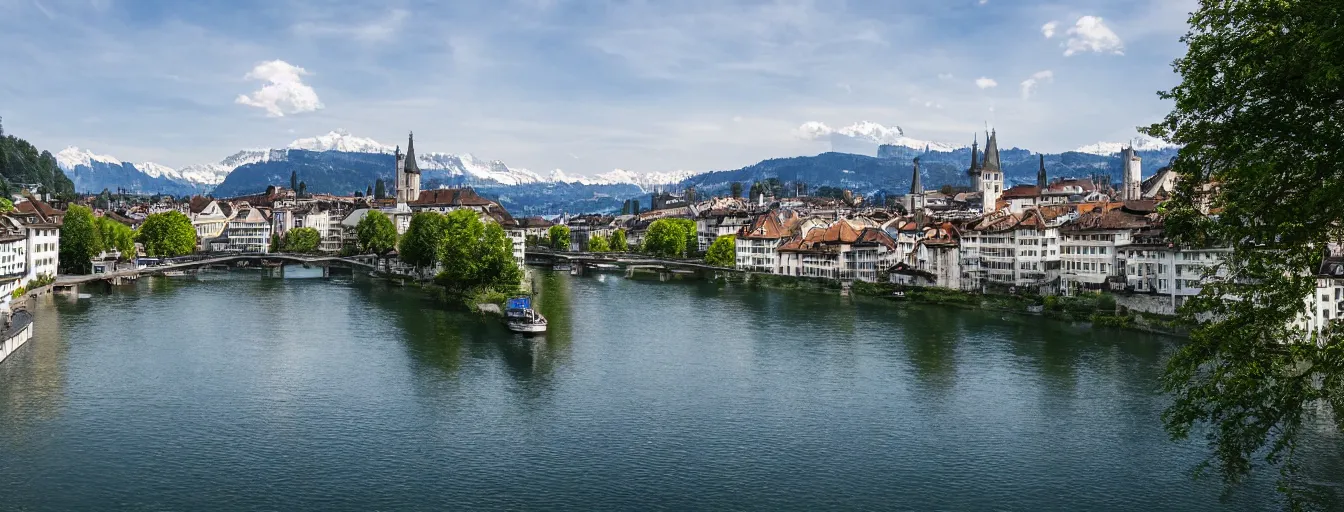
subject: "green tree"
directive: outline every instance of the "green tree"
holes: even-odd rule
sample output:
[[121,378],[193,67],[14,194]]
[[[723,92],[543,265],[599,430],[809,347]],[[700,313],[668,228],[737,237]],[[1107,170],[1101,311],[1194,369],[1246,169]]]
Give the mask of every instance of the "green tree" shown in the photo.
[[612,235],[609,243],[611,251],[618,252],[624,252],[628,251],[628,247],[627,243],[626,234],[624,229],[617,229]]
[[479,263],[479,284],[499,290],[515,289],[522,280],[522,272],[513,257],[512,250],[512,243],[500,225],[491,221],[485,225],[483,236],[477,247],[476,259]]
[[269,244],[269,253],[276,253],[281,252],[282,246],[282,240],[281,236],[277,233],[272,233]]
[[299,227],[287,231],[284,236],[283,241],[283,248],[284,252],[293,253],[313,253],[317,251],[321,241],[321,235],[315,228],[307,227]]
[[424,211],[413,214],[406,231],[399,242],[398,253],[401,261],[416,268],[425,268],[433,266],[440,258],[442,251],[444,235],[444,216],[436,212]]
[[710,246],[706,252],[704,260],[707,264],[717,266],[730,268],[735,267],[736,261],[735,242],[736,238],[731,235],[725,235],[717,238]]
[[594,235],[590,237],[588,244],[588,250],[591,252],[597,253],[610,252],[610,247],[607,238],[599,235]]
[[59,250],[59,265],[62,272],[72,274],[88,274],[91,270],[91,260],[101,252],[101,240],[97,230],[96,222],[92,212],[89,208],[78,205],[71,205],[67,211],[60,231]]
[[142,224],[137,235],[138,241],[142,244],[147,255],[157,257],[174,257],[192,253],[196,245],[196,234],[189,218],[183,213],[176,211],[169,211],[149,215]]
[[1171,167],[1178,177],[1173,199],[1161,205],[1167,232],[1178,247],[1224,246],[1233,248],[1222,264],[1224,276],[1209,283],[1182,310],[1195,325],[1189,340],[1169,360],[1162,385],[1175,398],[1162,417],[1169,432],[1177,440],[1201,432],[1212,452],[1207,462],[1230,487],[1243,480],[1257,467],[1277,468],[1288,507],[1331,506],[1301,473],[1302,431],[1333,416],[1336,428],[1344,430],[1344,334],[1337,322],[1317,336],[1296,322],[1305,315],[1312,315],[1305,300],[1315,294],[1315,273],[1327,243],[1340,240],[1344,208],[1344,179],[1337,167],[1344,158],[1344,102],[1344,2],[1333,0],[1205,0],[1189,20],[1190,30],[1182,39],[1189,49],[1172,67],[1182,76],[1181,84],[1159,95],[1175,105],[1165,119],[1143,131],[1183,146]]
[[675,221],[681,219],[659,219],[651,223],[645,234],[643,250],[652,255],[667,258],[677,258],[685,253],[687,238],[682,224]]
[[299,187],[299,183],[296,170],[292,170],[290,180],[291,190],[297,192]]
[[364,194],[365,197],[374,197],[374,190],[372,186],[370,186],[372,185],[368,186]]
[[571,243],[571,231],[566,225],[552,225],[548,231],[548,236],[550,240],[550,245],[553,250],[560,251],[568,251]]
[[731,193],[731,197],[736,199],[737,198],[742,198],[743,186],[741,182],[733,182],[730,187]]
[[121,260],[128,261],[135,256],[135,232],[125,225],[106,217],[97,217],[95,221],[100,240],[100,245],[104,251],[116,250]]
[[678,225],[686,239],[684,252],[683,256],[689,256],[690,254],[698,251],[698,246],[697,229],[695,221],[688,219],[669,219]]
[[10,213],[14,211],[15,207],[12,201],[6,197],[0,197],[0,213]]
[[453,287],[465,289],[477,285],[481,280],[483,271],[482,264],[478,259],[485,227],[476,211],[468,209],[458,209],[447,214],[444,218],[442,228],[444,232],[440,259],[443,264],[442,280],[452,283]]
[[375,182],[374,195],[375,199],[384,199],[387,197],[386,192],[386,187],[383,180],[379,179]]
[[361,252],[375,254],[381,257],[396,248],[397,238],[396,228],[391,219],[381,212],[376,210],[369,210],[356,226],[357,246]]

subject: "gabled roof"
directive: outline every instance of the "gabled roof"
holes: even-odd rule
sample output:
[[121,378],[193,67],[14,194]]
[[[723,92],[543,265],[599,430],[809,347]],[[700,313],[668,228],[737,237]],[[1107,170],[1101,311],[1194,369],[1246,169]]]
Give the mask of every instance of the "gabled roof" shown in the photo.
[[738,238],[753,239],[771,239],[775,240],[783,238],[787,236],[788,232],[780,222],[773,210],[756,217],[751,223],[740,228],[738,234]]
[[538,216],[533,216],[531,217],[527,217],[517,220],[518,227],[523,228],[549,228],[555,224]]
[[191,197],[188,203],[190,214],[200,214],[213,200],[202,196],[197,195]]
[[472,188],[450,188],[448,189],[438,189],[422,191],[417,199],[409,203],[418,206],[454,206],[475,207],[491,205],[490,201],[477,195]]
[[1011,199],[1034,198],[1040,196],[1040,190],[1038,187],[1029,185],[1017,185],[1003,191],[1001,198],[1006,199]]

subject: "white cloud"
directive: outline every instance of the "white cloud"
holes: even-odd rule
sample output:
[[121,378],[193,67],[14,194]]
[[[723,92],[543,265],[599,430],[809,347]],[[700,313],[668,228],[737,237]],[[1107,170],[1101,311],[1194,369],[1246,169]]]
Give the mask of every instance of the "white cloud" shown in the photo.
[[1041,27],[1041,31],[1045,38],[1049,39],[1055,35],[1058,24],[1058,22],[1053,20],[1046,23]]
[[1035,87],[1040,83],[1053,81],[1053,72],[1050,70],[1045,70],[1035,73],[1021,83],[1021,91],[1023,100],[1029,99]]
[[979,5],[985,5],[987,4],[989,0],[979,0]]
[[234,103],[265,109],[268,117],[282,117],[286,115],[313,111],[324,108],[313,88],[303,83],[301,76],[309,74],[306,70],[281,60],[274,60],[259,64],[243,78],[249,80],[262,80],[268,83],[250,95],[239,95]]
[[1069,56],[1084,52],[1108,53],[1123,55],[1124,45],[1122,40],[1109,28],[1104,25],[1102,18],[1093,16],[1082,16],[1077,21],[1075,25],[1066,32],[1069,37],[1064,44],[1065,50],[1064,55]]
[[994,80],[986,77],[980,77],[975,82],[976,86],[982,89],[987,89],[997,87],[998,83]]

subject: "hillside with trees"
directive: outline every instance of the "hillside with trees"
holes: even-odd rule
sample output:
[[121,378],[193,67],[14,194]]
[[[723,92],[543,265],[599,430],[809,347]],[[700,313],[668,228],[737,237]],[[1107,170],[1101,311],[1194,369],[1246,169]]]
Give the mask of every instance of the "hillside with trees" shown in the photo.
[[50,151],[40,151],[25,140],[6,133],[0,119],[0,179],[0,194],[7,196],[17,192],[18,185],[40,185],[42,190],[48,192],[54,197],[68,200],[74,197],[74,184],[57,165],[57,161]]

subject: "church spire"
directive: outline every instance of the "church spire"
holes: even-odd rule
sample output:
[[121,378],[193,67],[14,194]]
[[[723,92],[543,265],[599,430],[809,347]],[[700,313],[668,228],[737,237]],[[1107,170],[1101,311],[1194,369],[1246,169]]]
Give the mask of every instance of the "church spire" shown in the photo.
[[1037,177],[1037,185],[1043,192],[1047,185],[1047,177],[1044,159],[1044,154],[1040,154],[1040,162]]
[[971,147],[971,160],[968,174],[975,174],[979,171],[978,156],[978,135],[973,138],[973,143]]
[[921,175],[919,163],[920,161],[917,156],[913,161],[913,174],[910,192],[912,194],[922,194],[924,191],[921,180]]
[[404,172],[409,173],[420,174],[416,161],[413,144],[413,132],[411,132],[408,142],[408,148],[406,154],[406,160]]
[[988,135],[988,139],[984,154],[982,168],[989,171],[997,172],[1001,171],[1001,164],[997,142],[996,131],[991,131]]

